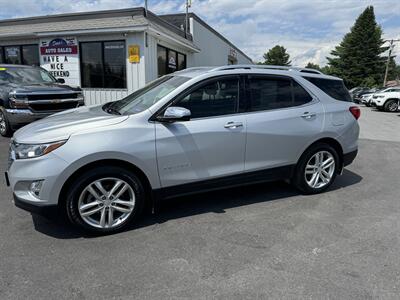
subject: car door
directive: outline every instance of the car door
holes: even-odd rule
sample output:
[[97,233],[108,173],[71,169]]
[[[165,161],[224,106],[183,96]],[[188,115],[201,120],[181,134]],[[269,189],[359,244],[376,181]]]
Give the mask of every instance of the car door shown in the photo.
[[183,107],[191,111],[191,119],[187,121],[181,121],[170,123],[155,122],[157,161],[161,185],[165,187],[199,181],[207,180],[223,176],[241,173],[244,169],[244,161],[246,126],[246,118],[239,113],[241,109],[240,98],[242,94],[239,76],[226,76],[208,80],[197,85],[184,93],[171,103],[171,106]]
[[245,166],[245,170],[249,172],[252,171],[292,165],[296,163],[300,153],[307,145],[311,143],[322,129],[324,120],[323,106],[320,102],[312,97],[299,83],[288,77],[280,76],[278,77],[258,75],[253,75],[248,77],[246,84],[247,97],[250,101],[249,113],[247,115],[247,136]]

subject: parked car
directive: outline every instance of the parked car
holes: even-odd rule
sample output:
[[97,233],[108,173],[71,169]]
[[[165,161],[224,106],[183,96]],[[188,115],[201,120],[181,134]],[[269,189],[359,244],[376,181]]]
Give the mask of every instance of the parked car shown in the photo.
[[377,109],[382,110],[389,112],[395,112],[399,110],[400,92],[400,87],[392,87],[384,90],[380,92],[374,94],[372,98],[372,105],[376,107]]
[[373,89],[368,93],[362,95],[360,99],[360,103],[364,104],[368,107],[372,106],[371,105],[372,98],[375,93],[380,92],[386,89],[384,88],[376,88],[378,89]]
[[57,112],[84,105],[84,100],[81,88],[66,86],[63,79],[57,80],[47,71],[38,67],[19,65],[10,65],[0,64],[0,133],[3,137],[12,135],[13,131],[31,122],[45,117]]
[[99,106],[84,107],[59,113],[24,127],[16,132],[10,146],[10,164],[6,178],[14,193],[14,201],[17,206],[30,211],[43,212],[56,209],[66,213],[70,221],[85,229],[103,233],[117,231],[138,218],[145,204],[176,196],[240,185],[273,180],[288,179],[303,193],[312,194],[324,192],[342,171],[357,156],[360,109],[352,103],[350,96],[341,79],[323,74],[306,73],[301,69],[266,66],[245,65],[210,68],[192,68],[159,78],[124,99]]
[[378,89],[372,88],[361,88],[361,89],[355,92],[352,97],[354,102],[358,104],[361,103],[362,97],[364,95],[373,93]]

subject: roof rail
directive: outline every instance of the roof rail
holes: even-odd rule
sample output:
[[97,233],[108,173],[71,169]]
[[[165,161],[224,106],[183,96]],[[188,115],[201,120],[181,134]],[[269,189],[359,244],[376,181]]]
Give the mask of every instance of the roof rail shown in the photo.
[[309,68],[304,68],[288,66],[265,65],[255,65],[257,64],[252,65],[248,64],[250,65],[230,65],[218,67],[212,69],[208,72],[219,71],[231,70],[240,69],[270,69],[279,70],[294,71],[307,73],[322,74],[324,74],[323,73],[317,70]]

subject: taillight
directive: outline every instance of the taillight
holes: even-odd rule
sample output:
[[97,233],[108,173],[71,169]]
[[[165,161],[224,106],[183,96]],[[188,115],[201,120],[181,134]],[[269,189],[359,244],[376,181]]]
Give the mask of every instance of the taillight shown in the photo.
[[351,106],[349,109],[349,110],[356,120],[358,120],[361,114],[360,108],[357,106]]

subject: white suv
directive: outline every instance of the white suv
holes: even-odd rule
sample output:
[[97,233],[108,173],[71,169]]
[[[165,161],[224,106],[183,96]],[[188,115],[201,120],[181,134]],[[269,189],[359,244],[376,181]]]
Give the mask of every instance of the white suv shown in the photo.
[[394,112],[398,111],[399,107],[400,95],[400,87],[392,87],[374,94],[372,97],[372,101],[371,102],[373,106],[376,106],[379,110],[383,110],[389,112]]
[[354,104],[341,79],[306,69],[248,65],[213,68],[193,68],[162,77],[121,100],[98,106],[80,108],[57,114],[31,124],[17,131],[11,144],[10,161],[7,179],[14,193],[15,205],[34,212],[57,208],[66,214],[74,224],[93,231],[108,232],[119,230],[138,217],[145,204],[152,204],[158,199],[233,186],[288,178],[302,193],[310,194],[324,192],[342,171],[357,156],[359,127],[357,120],[361,112]]

